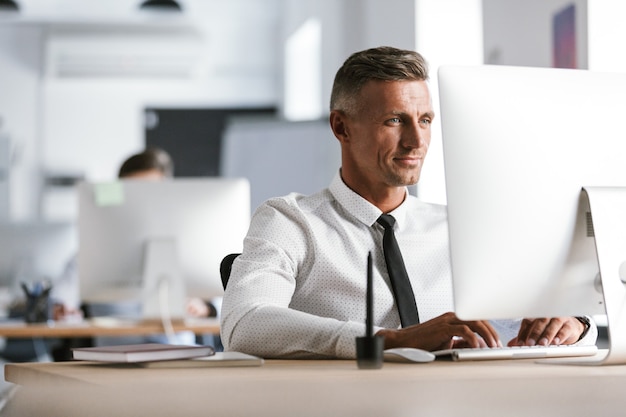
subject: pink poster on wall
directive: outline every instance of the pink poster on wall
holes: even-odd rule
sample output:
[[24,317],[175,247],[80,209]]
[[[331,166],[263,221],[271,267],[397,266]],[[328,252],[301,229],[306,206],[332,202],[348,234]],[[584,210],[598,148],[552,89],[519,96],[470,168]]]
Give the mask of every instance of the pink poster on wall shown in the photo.
[[554,15],[552,28],[553,46],[553,63],[553,67],[558,68],[577,68],[576,39],[576,25],[575,20],[576,14],[575,5],[571,4]]

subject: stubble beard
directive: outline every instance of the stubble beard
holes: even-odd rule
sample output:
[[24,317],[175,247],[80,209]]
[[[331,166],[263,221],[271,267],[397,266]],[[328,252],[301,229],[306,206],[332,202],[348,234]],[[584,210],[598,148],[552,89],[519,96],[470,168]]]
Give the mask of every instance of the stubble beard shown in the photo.
[[395,171],[389,172],[386,176],[387,183],[392,186],[398,187],[402,187],[414,185],[419,181],[420,175],[420,169],[416,169],[405,172],[399,172]]

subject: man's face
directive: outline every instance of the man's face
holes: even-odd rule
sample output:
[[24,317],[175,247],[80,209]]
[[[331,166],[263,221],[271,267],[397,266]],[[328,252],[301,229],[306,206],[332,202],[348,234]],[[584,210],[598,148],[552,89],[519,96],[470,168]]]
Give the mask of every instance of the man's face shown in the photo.
[[399,187],[417,183],[431,139],[431,123],[434,117],[428,85],[426,81],[370,81],[363,86],[357,106],[357,113],[346,117],[346,139],[342,146],[343,157],[342,164],[342,174],[350,187],[356,188],[368,187],[371,192],[383,191],[387,188]]

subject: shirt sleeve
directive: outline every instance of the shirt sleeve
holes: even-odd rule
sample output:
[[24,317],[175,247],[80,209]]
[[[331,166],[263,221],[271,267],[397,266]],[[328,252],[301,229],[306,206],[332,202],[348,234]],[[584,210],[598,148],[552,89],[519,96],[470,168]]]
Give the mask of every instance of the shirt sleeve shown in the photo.
[[221,334],[225,350],[239,351],[264,357],[299,358],[355,358],[355,337],[364,335],[364,324],[315,315],[294,309],[290,306],[293,295],[298,283],[298,274],[306,274],[305,257],[312,248],[306,234],[311,233],[306,220],[287,200],[276,199],[267,203],[257,210],[252,219],[250,229],[245,239],[243,253],[234,262],[222,305]]

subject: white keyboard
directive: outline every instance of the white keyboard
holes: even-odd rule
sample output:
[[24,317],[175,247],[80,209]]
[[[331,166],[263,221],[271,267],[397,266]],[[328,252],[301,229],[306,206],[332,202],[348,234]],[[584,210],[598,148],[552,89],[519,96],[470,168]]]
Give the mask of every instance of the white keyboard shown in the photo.
[[593,356],[599,351],[595,345],[585,346],[552,345],[550,346],[534,346],[512,347],[488,348],[456,348],[437,351],[433,352],[437,359],[451,359],[455,361],[499,360],[500,359],[521,359],[571,357]]

